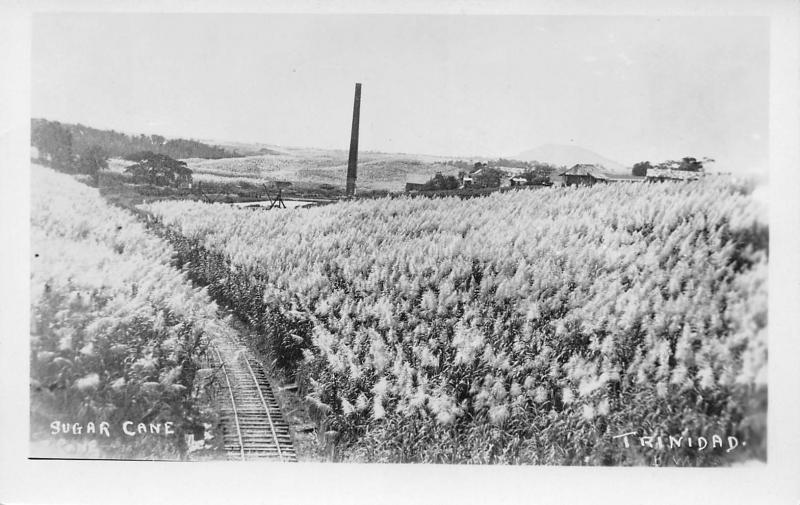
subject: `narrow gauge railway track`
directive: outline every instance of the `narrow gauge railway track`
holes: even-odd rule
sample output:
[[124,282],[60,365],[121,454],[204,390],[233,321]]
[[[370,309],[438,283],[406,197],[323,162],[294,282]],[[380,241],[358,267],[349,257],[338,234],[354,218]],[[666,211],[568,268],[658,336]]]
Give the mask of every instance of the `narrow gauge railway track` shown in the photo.
[[229,459],[240,460],[266,460],[296,462],[297,458],[288,424],[284,420],[278,403],[274,395],[264,370],[241,343],[226,338],[212,341],[212,347],[221,372],[220,385],[223,390],[220,399],[223,403],[221,418],[223,427],[224,447]]
[[[224,448],[230,460],[269,460],[296,462],[297,458],[289,426],[285,421],[263,368],[242,343],[230,337],[220,337],[210,341],[211,358],[216,360],[222,375],[216,385],[224,391],[217,398],[223,405],[220,418],[222,422]],[[175,234],[151,213],[130,205],[120,205],[145,222],[146,228],[175,246]]]

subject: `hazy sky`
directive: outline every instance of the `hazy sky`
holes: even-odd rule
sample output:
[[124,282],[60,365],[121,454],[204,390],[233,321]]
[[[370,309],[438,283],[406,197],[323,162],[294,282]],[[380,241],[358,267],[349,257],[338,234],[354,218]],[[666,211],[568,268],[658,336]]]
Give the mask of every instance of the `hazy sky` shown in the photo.
[[448,155],[510,156],[543,143],[574,143],[626,164],[646,159],[656,161],[688,155],[715,157],[718,170],[766,170],[768,151],[769,61],[769,27],[767,18],[727,17],[428,16],[390,15],[39,14],[33,18],[32,116],[138,133],[348,149],[354,82],[363,82],[360,149]]

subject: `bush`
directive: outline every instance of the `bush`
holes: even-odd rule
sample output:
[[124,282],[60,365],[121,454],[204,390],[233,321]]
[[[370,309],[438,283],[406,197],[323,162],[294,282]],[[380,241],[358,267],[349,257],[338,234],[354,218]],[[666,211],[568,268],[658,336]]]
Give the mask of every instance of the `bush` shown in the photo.
[[136,163],[127,167],[125,172],[131,175],[136,183],[144,183],[159,186],[178,186],[192,183],[192,171],[187,167],[187,163],[182,161],[172,159],[168,156],[145,151],[126,156],[129,161],[136,161]]

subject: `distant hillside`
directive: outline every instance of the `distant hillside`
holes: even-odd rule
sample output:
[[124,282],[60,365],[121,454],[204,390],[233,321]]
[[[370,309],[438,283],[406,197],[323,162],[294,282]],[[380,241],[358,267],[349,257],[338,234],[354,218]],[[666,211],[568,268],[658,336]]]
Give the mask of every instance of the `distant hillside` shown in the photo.
[[246,142],[225,140],[205,138],[202,138],[198,141],[224,149],[230,152],[234,152],[242,156],[275,155],[287,154],[287,149],[283,147],[271,144],[252,142]]
[[[210,160],[187,159],[189,168],[193,171],[193,180],[215,182],[246,182],[259,185],[279,180],[302,184],[325,184],[345,188],[349,152],[342,150],[329,150],[305,148],[281,148],[285,153],[250,156],[236,159]],[[427,181],[439,171],[444,175],[455,175],[460,170],[456,167],[444,164],[444,160],[424,156],[362,152],[359,156],[357,190],[403,191],[407,182],[419,179]]]
[[159,135],[130,135],[112,130],[102,130],[78,124],[61,123],[44,119],[36,118],[31,120],[31,144],[38,147],[37,142],[45,142],[55,134],[62,135],[64,139],[70,139],[72,153],[77,153],[92,145],[97,145],[103,148],[111,157],[122,157],[136,152],[147,151],[164,154],[176,159],[194,158],[217,159],[242,156],[238,153],[197,141],[179,138],[175,139],[168,139]]
[[626,167],[620,163],[610,159],[590,150],[578,146],[574,146],[557,144],[545,144],[536,148],[525,151],[512,158],[524,161],[538,161],[567,167],[568,168],[576,164],[583,163],[600,164],[610,171],[615,172],[627,172]]

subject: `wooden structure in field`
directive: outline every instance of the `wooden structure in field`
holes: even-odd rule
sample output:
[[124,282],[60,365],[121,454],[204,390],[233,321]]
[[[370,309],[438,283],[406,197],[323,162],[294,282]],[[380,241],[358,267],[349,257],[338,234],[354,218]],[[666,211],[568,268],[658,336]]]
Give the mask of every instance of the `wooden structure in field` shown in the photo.
[[406,192],[415,191],[420,191],[426,189],[426,186],[430,178],[429,174],[410,174],[406,176],[405,189]]
[[600,182],[606,182],[608,178],[601,166],[590,164],[576,164],[571,168],[559,174],[563,179],[566,186],[577,185],[585,185],[590,186]]
[[197,193],[208,203],[213,203],[212,199],[203,191],[202,186],[202,182],[200,181],[199,180],[196,186]]
[[353,196],[355,192],[355,187],[357,175],[357,159],[360,112],[361,90],[361,83],[356,83],[354,100],[352,124],[351,131],[351,138],[348,163],[346,190],[347,196]]
[[267,185],[263,185],[267,197],[270,201],[270,205],[266,210],[270,210],[273,208],[283,209],[287,208],[283,200],[282,195],[282,190],[283,188],[291,186],[291,182],[281,181],[276,181],[275,184],[277,191],[276,197],[274,199],[269,196],[269,192],[266,186]]

